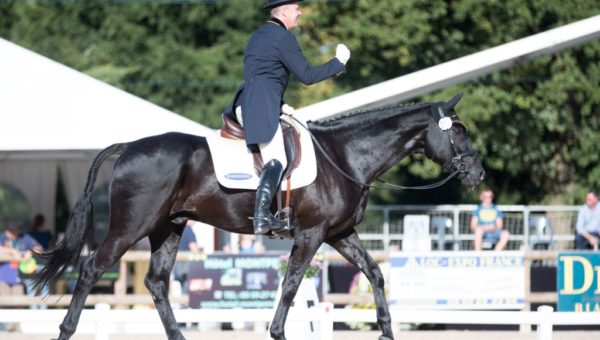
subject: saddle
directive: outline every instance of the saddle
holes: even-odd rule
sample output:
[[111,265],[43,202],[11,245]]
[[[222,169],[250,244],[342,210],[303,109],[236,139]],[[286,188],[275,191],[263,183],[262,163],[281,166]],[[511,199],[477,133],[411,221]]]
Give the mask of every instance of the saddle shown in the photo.
[[[282,180],[289,178],[293,170],[299,166],[301,160],[302,154],[300,139],[300,135],[297,129],[293,124],[291,119],[288,120],[287,116],[282,116],[281,121],[282,132],[284,140],[285,150],[287,162],[287,166],[282,175]],[[242,126],[237,121],[234,115],[230,113],[223,113],[222,116],[223,123],[220,132],[220,136],[224,138],[236,140],[245,140],[245,134]],[[259,178],[262,171],[264,163],[259,149],[257,148],[251,150],[254,161],[254,169]]]

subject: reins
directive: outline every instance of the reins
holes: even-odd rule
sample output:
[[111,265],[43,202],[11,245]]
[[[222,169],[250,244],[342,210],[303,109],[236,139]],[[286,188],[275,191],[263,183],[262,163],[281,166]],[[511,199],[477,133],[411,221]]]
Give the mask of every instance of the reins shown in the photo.
[[[364,187],[378,189],[401,190],[427,190],[437,188],[443,185],[460,173],[467,172],[469,171],[469,167],[466,163],[462,162],[462,158],[465,156],[471,155],[471,153],[459,154],[455,147],[453,139],[449,136],[455,155],[450,162],[449,166],[454,166],[455,170],[445,178],[437,182],[430,184],[419,186],[405,186],[389,183],[382,180],[376,179],[382,185],[375,185],[362,182],[354,178],[339,167],[331,157],[330,157],[321,144],[307,126],[293,116],[289,116],[309,133],[318,150],[322,153],[326,160],[345,178],[359,186]],[[447,163],[444,167],[448,166]]]

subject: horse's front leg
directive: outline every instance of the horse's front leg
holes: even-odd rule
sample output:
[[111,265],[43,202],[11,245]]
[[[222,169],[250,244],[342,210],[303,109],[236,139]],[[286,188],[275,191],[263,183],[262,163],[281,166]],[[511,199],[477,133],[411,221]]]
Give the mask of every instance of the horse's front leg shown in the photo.
[[379,338],[379,340],[393,340],[393,335],[391,321],[388,305],[385,294],[384,285],[384,279],[381,271],[378,265],[369,254],[361,242],[357,234],[355,232],[344,238],[339,240],[331,244],[336,250],[350,262],[359,268],[365,274],[371,285],[373,290],[376,307],[377,317],[377,322],[383,334]]
[[272,338],[278,340],[285,340],[284,328],[288,312],[299,287],[304,274],[316,252],[322,244],[324,237],[324,228],[320,227],[315,227],[310,229],[298,230],[295,237],[284,280],[282,284],[282,292],[276,312],[270,327],[270,333]]

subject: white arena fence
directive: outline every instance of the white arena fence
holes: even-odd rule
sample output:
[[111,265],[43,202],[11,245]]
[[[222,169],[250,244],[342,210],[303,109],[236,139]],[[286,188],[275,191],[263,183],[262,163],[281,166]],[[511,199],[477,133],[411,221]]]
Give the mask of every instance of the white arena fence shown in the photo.
[[[391,310],[392,321],[397,324],[403,323],[416,324],[424,323],[431,324],[467,324],[520,325],[523,331],[531,330],[530,325],[537,325],[537,340],[552,340],[552,330],[554,325],[597,325],[600,321],[598,313],[554,312],[551,306],[540,306],[536,312],[509,311],[441,311],[419,310]],[[81,334],[95,334],[95,340],[108,340],[111,334],[118,333],[135,334],[164,333],[157,311],[152,309],[144,310],[111,310],[109,304],[97,304],[94,309],[83,310],[77,332]],[[376,322],[375,310],[337,309],[330,303],[321,303],[317,311],[297,310],[291,309],[287,321],[318,322],[319,340],[329,340],[333,339],[333,322]],[[174,311],[178,323],[257,322],[269,323],[274,315],[274,309],[180,309]],[[0,323],[20,323],[23,332],[43,334],[52,334],[59,332],[58,326],[66,314],[66,310],[0,309]]]

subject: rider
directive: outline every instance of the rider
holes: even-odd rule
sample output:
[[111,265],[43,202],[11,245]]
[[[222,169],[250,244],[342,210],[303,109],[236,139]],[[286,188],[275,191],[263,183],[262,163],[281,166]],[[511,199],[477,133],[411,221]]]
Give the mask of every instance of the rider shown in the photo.
[[270,205],[280,183],[283,171],[287,165],[279,117],[281,113],[292,114],[294,109],[283,102],[283,97],[288,81],[290,73],[294,74],[299,80],[308,85],[330,78],[345,72],[345,65],[350,56],[350,52],[344,44],[337,45],[335,58],[321,65],[313,67],[307,62],[296,39],[288,30],[297,26],[298,19],[301,14],[298,4],[301,0],[268,0],[263,8],[271,10],[271,18],[251,36],[244,53],[244,81],[240,87],[232,104],[239,123],[243,126],[248,146],[254,148],[258,144],[264,163],[257,191],[253,223],[255,235],[294,229],[285,222],[274,217],[270,211]]

